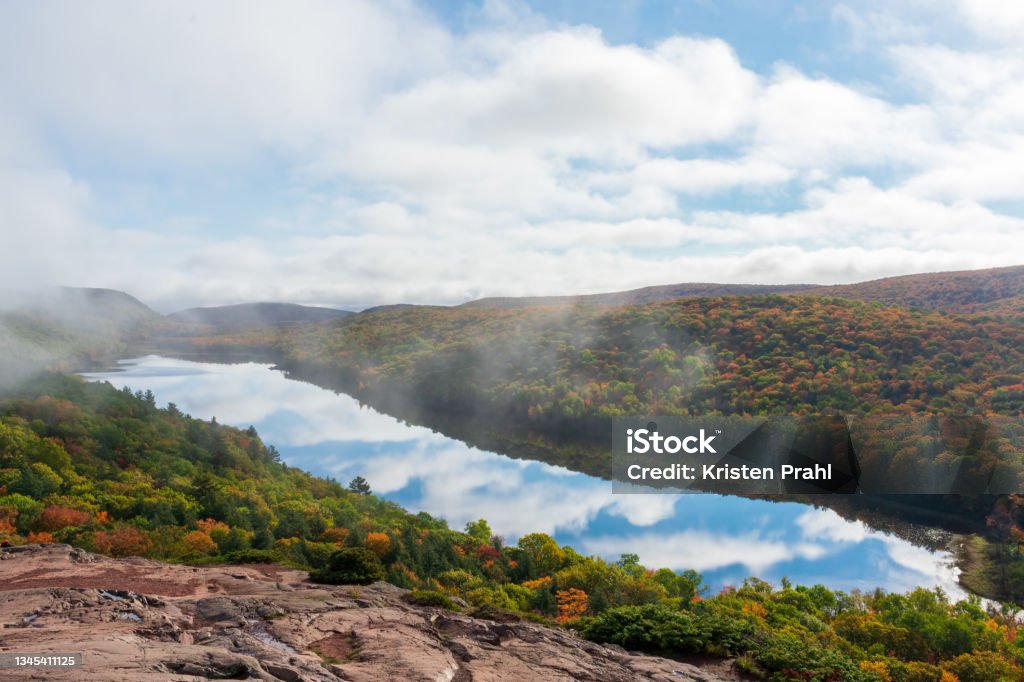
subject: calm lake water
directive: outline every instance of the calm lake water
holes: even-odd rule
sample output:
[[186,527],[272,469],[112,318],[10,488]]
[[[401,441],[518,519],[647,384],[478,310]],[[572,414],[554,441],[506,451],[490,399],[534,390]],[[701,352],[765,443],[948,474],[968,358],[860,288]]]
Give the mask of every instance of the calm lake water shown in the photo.
[[468,522],[483,518],[510,543],[529,532],[545,532],[582,553],[616,559],[623,553],[637,553],[645,566],[701,571],[713,591],[753,575],[778,585],[784,575],[797,584],[821,584],[839,590],[883,588],[894,591],[939,585],[952,596],[963,596],[950,553],[930,550],[845,519],[832,511],[794,503],[778,503],[707,494],[613,494],[611,482],[539,462],[523,461],[474,448],[423,427],[413,426],[359,404],[354,398],[291,379],[267,364],[210,364],[151,355],[120,362],[117,370],[83,376],[134,390],[152,390],[161,406],[171,402],[190,415],[244,428],[254,425],[266,443],[276,446],[287,464],[345,482],[360,474],[370,482],[374,492],[414,512],[425,511],[460,529]]

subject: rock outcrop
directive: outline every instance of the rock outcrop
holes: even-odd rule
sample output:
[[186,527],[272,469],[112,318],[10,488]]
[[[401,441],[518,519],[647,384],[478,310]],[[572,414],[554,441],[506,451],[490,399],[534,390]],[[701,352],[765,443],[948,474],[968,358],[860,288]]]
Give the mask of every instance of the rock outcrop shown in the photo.
[[635,654],[582,640],[569,631],[530,623],[483,620],[447,610],[410,605],[401,599],[405,591],[382,582],[367,586],[324,586],[308,582],[306,572],[273,566],[253,565],[196,568],[137,559],[109,559],[63,545],[35,545],[0,549],[0,653],[45,654],[83,653],[84,666],[73,669],[10,668],[0,671],[4,680],[55,679],[83,681],[241,679],[294,682],[376,681],[487,682],[500,680],[621,682],[639,680],[716,682],[734,677],[669,659]]

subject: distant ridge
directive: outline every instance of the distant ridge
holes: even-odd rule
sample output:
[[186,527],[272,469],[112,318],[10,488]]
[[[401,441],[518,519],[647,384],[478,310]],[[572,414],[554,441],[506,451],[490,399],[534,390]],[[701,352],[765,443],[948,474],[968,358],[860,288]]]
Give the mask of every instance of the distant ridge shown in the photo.
[[260,302],[224,306],[191,308],[170,314],[166,319],[185,324],[204,325],[222,329],[237,329],[270,326],[285,326],[312,323],[340,319],[352,314],[350,311],[288,303]]
[[61,287],[56,299],[43,300],[40,306],[42,310],[66,321],[70,320],[80,322],[88,320],[103,326],[111,325],[123,329],[160,320],[161,315],[133,296],[118,290],[99,288]]
[[882,303],[912,308],[921,308],[961,314],[986,314],[1024,318],[1024,265],[1000,268],[916,274],[891,277],[844,285],[759,285],[696,283],[685,283],[647,287],[620,292],[570,296],[506,297],[485,298],[465,303],[456,307],[477,308],[500,308],[589,304],[606,305],[640,304],[673,299],[736,295],[779,294],[821,296]]
[[19,380],[40,369],[74,370],[115,359],[131,342],[145,337],[164,322],[162,317],[137,299],[123,292],[109,289],[63,287],[29,292],[0,291],[0,386]]
[[70,331],[83,332],[110,333],[134,330],[160,322],[162,316],[136,298],[122,291],[102,288],[53,287],[29,292],[21,292],[13,290],[0,290],[0,316],[19,316],[23,319],[30,318],[44,324],[65,327]]
[[490,297],[464,303],[456,307],[516,307],[540,305],[596,304],[603,305],[614,305],[637,304],[680,298],[688,298],[733,295],[800,293],[815,290],[819,285],[798,284],[788,285],[760,285],[705,283],[682,283],[676,284],[652,286],[625,291],[594,294],[562,296],[510,297]]
[[1024,315],[1024,265],[999,268],[896,276],[854,284],[819,287],[809,294],[887,303],[912,308],[924,308],[956,313],[978,313],[1020,317]]

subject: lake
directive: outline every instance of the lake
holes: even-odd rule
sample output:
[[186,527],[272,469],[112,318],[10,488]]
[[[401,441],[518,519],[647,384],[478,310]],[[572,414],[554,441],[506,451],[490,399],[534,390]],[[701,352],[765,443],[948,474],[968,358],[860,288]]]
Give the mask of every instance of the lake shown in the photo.
[[756,576],[777,585],[786,576],[795,584],[821,584],[840,590],[884,588],[893,591],[939,586],[954,598],[966,595],[957,583],[958,571],[949,552],[931,550],[846,519],[831,510],[804,505],[708,494],[613,494],[611,482],[540,462],[521,460],[474,448],[424,427],[410,425],[362,405],[351,397],[291,379],[268,363],[216,364],[153,355],[120,361],[116,370],[84,374],[86,378],[140,391],[152,390],[161,406],[172,403],[189,415],[245,428],[253,425],[267,444],[276,446],[287,464],[344,482],[363,475],[377,494],[413,512],[425,511],[457,528],[483,517],[509,544],[525,533],[544,532],[582,553],[616,560],[622,553],[636,553],[645,566],[701,571],[712,591],[741,583],[746,576]]

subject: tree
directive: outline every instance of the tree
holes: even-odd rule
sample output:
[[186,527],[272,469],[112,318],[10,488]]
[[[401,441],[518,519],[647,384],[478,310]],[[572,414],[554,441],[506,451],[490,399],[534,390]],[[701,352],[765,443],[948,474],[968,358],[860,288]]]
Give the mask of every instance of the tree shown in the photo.
[[542,533],[533,533],[522,536],[518,543],[518,547],[523,553],[525,559],[528,576],[532,578],[552,574],[560,568],[565,558],[565,553],[550,536]]
[[587,593],[582,590],[574,588],[570,588],[566,590],[557,590],[555,594],[558,613],[557,620],[560,622],[566,622],[575,620],[585,615],[589,606],[589,599]]
[[384,579],[384,569],[377,555],[365,548],[342,548],[331,554],[326,568],[310,571],[310,579],[316,582],[332,584],[367,584]]
[[366,548],[373,552],[379,558],[383,559],[391,548],[391,542],[389,537],[386,533],[378,532],[371,532],[367,534],[364,544]]
[[483,543],[489,542],[491,537],[491,530],[487,521],[483,519],[478,519],[480,520],[468,522],[465,527],[465,532],[475,539]]
[[65,528],[85,525],[90,519],[90,514],[84,511],[52,505],[44,509],[35,523],[37,531],[54,532]]
[[371,489],[369,484],[366,479],[361,476],[357,476],[348,483],[348,489],[352,492],[367,495],[371,493]]

